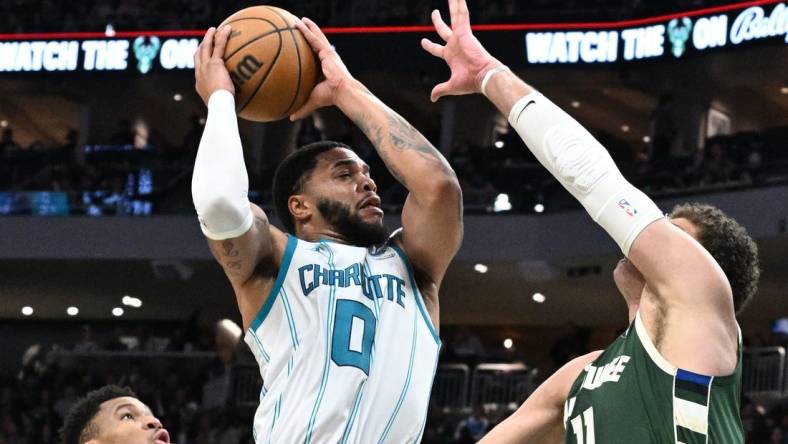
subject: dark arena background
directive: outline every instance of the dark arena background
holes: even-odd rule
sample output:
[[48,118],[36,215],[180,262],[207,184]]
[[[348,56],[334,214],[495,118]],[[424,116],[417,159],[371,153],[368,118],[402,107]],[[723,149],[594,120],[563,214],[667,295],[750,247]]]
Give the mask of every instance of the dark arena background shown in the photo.
[[[108,382],[131,386],[165,424],[175,443],[253,443],[251,426],[262,383],[256,364],[240,336],[240,319],[231,287],[210,254],[198,224],[190,194],[191,173],[207,110],[194,90],[193,56],[205,29],[251,3],[177,0],[137,1],[2,0],[0,8],[0,444],[53,443],[65,413],[78,397]],[[758,294],[739,319],[745,341],[742,416],[748,443],[788,443],[788,371],[785,353],[788,337],[788,4],[777,1],[725,2],[710,0],[556,0],[468,0],[477,36],[495,56],[573,115],[607,147],[627,178],[668,211],[679,201],[711,202],[739,220],[758,242],[763,273]],[[420,130],[451,161],[464,191],[465,242],[448,272],[441,293],[442,346],[423,443],[472,443],[513,411],[550,374],[573,357],[604,347],[627,326],[626,307],[610,277],[620,254],[617,247],[531,155],[503,117],[480,95],[429,101],[430,88],[448,78],[448,70],[419,47],[421,37],[434,38],[428,12],[437,7],[448,17],[445,2],[407,0],[274,1],[273,4],[320,23],[354,75]],[[250,200],[272,211],[271,178],[280,159],[296,146],[323,138],[350,143],[372,167],[390,226],[396,226],[405,195],[361,133],[335,109],[324,109],[302,122],[239,123],[250,177]]]

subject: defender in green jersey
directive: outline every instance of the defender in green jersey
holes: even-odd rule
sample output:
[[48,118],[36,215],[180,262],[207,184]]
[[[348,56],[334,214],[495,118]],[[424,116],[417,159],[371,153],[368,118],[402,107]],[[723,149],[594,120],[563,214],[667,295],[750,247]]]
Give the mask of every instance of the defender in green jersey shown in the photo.
[[[629,308],[629,329],[604,351],[597,351],[569,362],[541,385],[517,411],[483,439],[488,443],[558,443],[584,444],[709,443],[733,444],[744,442],[738,404],[741,379],[741,339],[735,316],[756,291],[759,274],[756,246],[744,228],[716,208],[698,204],[679,206],[667,218],[650,198],[630,184],[620,172],[605,148],[580,124],[489,54],[472,33],[465,0],[449,0],[451,26],[445,24],[437,10],[432,12],[433,25],[445,44],[422,40],[423,49],[448,63],[452,77],[432,90],[432,101],[446,95],[482,93],[503,113],[537,159],[573,195],[616,242],[626,257],[614,270],[614,279]],[[588,58],[608,42],[601,40],[595,48],[580,48]]]

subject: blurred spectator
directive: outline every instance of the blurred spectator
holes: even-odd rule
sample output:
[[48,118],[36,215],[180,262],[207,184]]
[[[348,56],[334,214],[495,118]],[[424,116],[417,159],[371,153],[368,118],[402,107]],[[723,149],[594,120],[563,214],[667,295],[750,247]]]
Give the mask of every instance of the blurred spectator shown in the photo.
[[[486,416],[484,406],[478,405],[473,410],[469,416],[458,423],[455,433],[455,438],[458,443],[469,442],[475,442],[481,439],[486,433],[490,424],[489,420]],[[472,441],[467,441],[469,437]]]
[[701,184],[706,185],[729,182],[733,177],[735,169],[735,164],[729,158],[726,149],[720,141],[714,141],[708,148],[705,161],[702,166],[702,175]]
[[461,327],[457,329],[454,337],[449,346],[450,359],[463,363],[472,367],[485,359],[487,353],[483,344],[479,337],[472,333],[468,327]]
[[53,409],[56,414],[61,421],[65,418],[68,412],[73,405],[77,402],[78,398],[76,389],[74,385],[69,384],[65,388],[62,397],[57,400],[54,404]]
[[314,114],[299,121],[300,123],[296,139],[296,146],[300,146],[326,139],[323,134],[317,127]]
[[770,438],[767,444],[786,444],[785,435],[783,429],[778,426],[773,428],[771,433]]
[[130,145],[134,144],[135,139],[135,135],[131,127],[129,120],[123,119],[117,122],[115,130],[109,138],[109,143],[113,145]]
[[99,350],[98,344],[94,341],[91,327],[88,325],[82,325],[82,332],[80,341],[76,343],[74,347],[74,351],[79,352],[91,352]]
[[556,368],[561,366],[573,359],[588,353],[588,331],[580,328],[573,323],[569,322],[563,326],[563,333],[553,344],[550,350],[550,356]]
[[651,152],[650,159],[655,169],[666,169],[671,152],[674,151],[674,146],[678,141],[678,130],[674,113],[674,101],[672,95],[667,93],[660,96],[657,106],[650,116],[650,122]]
[[12,128],[6,128],[2,130],[2,135],[0,138],[0,158],[6,158],[10,154],[20,150],[19,144],[14,140]]

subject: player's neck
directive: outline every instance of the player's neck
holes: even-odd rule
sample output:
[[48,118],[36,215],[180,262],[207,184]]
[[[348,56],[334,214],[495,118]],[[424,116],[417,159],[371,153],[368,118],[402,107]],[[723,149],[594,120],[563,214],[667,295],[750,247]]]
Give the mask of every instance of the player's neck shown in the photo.
[[[624,298],[626,302],[628,311],[628,319],[630,324],[634,321],[640,307],[643,295],[639,295],[641,296],[630,298],[626,297]],[[646,291],[644,288],[644,292]]]
[[342,235],[329,228],[312,228],[302,227],[296,230],[296,237],[303,240],[310,242],[330,241],[348,245],[351,244]]
[[635,317],[636,317],[639,306],[638,304],[629,304],[628,302],[628,316],[629,324],[633,324],[631,323],[634,322]]

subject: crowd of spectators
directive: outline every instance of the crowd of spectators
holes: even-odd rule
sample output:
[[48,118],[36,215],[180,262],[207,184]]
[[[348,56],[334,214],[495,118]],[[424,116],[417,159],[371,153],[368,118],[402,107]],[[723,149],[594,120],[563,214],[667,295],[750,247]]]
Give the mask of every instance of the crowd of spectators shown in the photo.
[[[62,0],[11,0],[0,3],[0,28],[5,32],[19,33],[26,32],[102,31],[109,23],[117,30],[172,29],[204,29],[220,22],[236,10],[260,3],[246,0],[239,2],[168,0],[143,1],[131,0],[66,2]],[[473,19],[479,23],[516,22],[546,20],[614,20],[709,6],[727,3],[723,0],[674,0],[658,2],[646,2],[642,0],[596,0],[591,2],[575,0],[482,0],[478,1],[470,0],[469,5]],[[281,0],[271,3],[300,15],[306,15],[325,25],[428,24],[430,9],[446,7],[442,2],[431,3],[414,0],[309,0],[297,2],[293,0]]]
[[67,412],[77,399],[90,391],[106,384],[116,384],[129,387],[148,405],[169,431],[174,443],[253,444],[250,426],[254,411],[254,406],[237,404],[221,389],[232,365],[244,363],[243,349],[239,343],[240,329],[228,329],[221,323],[214,328],[200,329],[189,325],[179,328],[168,336],[146,326],[119,327],[96,334],[90,325],[84,325],[78,340],[72,344],[33,344],[24,352],[19,370],[0,368],[0,444],[30,444],[58,442],[57,433]]
[[[180,146],[174,147],[152,140],[146,145],[135,145],[128,121],[119,122],[118,131],[103,145],[77,146],[78,133],[72,129],[61,144],[47,144],[37,141],[22,147],[14,138],[13,128],[4,128],[0,140],[0,214],[38,213],[30,206],[19,206],[12,201],[19,196],[5,191],[22,192],[52,191],[61,193],[69,214],[106,215],[143,215],[181,211],[190,201],[188,182],[204,120],[194,115],[191,127]],[[761,186],[788,181],[788,156],[784,149],[788,134],[788,126],[761,131],[714,137],[706,140],[705,148],[689,151],[670,149],[670,138],[656,133],[652,143],[637,150],[603,133],[596,135],[610,150],[623,172],[634,184],[655,197]],[[497,195],[506,194],[515,212],[531,212],[536,204],[542,204],[553,212],[577,207],[560,186],[537,162],[514,132],[499,136],[492,146],[476,146],[461,142],[452,148],[449,159],[463,188],[466,212],[492,212]],[[384,204],[388,209],[397,211],[404,200],[406,191],[390,175],[373,148],[357,131],[352,131],[338,141],[350,144],[370,163]],[[270,176],[275,165],[266,165],[260,175],[250,169],[251,199],[265,208],[271,205]],[[298,145],[326,137],[311,124],[304,124],[296,139]],[[162,202],[176,202],[181,204],[161,206]]]

